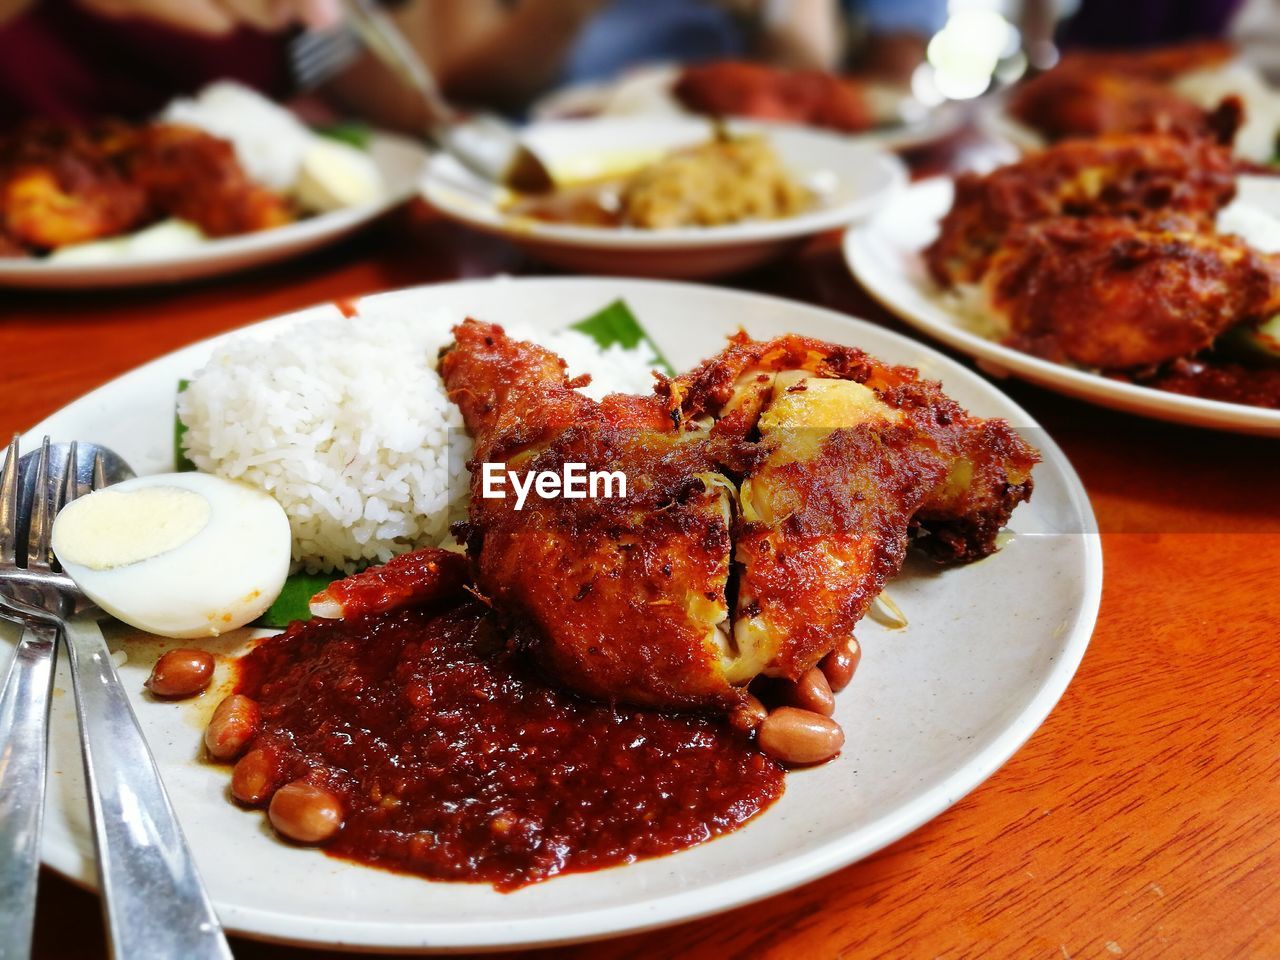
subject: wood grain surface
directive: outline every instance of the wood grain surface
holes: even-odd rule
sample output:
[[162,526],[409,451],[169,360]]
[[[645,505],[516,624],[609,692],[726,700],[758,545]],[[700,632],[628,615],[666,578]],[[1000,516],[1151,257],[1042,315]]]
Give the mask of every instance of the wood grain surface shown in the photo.
[[[723,958],[1189,958],[1280,957],[1280,458],[1278,443],[1166,425],[1100,409],[1009,380],[1001,385],[1047,427],[1080,472],[1099,518],[1105,557],[1105,588],[1097,630],[1079,673],[1046,723],[1000,771],[954,808],[876,856],[821,880],[753,906],[662,931],[552,951],[556,956],[591,960],[668,957]],[[27,427],[100,383],[180,345],[265,317],[321,301],[424,282],[539,269],[501,242],[465,232],[415,207],[394,213],[357,239],[297,263],[181,288],[78,294],[0,292],[0,435]],[[830,306],[903,329],[860,291],[844,270],[833,236],[786,261],[728,283]],[[45,871],[38,911],[37,957],[61,959],[105,955],[96,897]],[[251,960],[337,956],[237,940],[236,955]]]

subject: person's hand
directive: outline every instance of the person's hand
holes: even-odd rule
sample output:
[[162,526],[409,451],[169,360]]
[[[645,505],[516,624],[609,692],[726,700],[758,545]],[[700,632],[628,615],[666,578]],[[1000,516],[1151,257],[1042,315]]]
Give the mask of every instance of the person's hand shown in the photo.
[[80,0],[81,5],[90,11],[113,18],[141,18],[191,32],[216,36],[228,34],[243,25],[270,32],[278,31],[297,24],[319,29],[332,26],[342,17],[338,0]]

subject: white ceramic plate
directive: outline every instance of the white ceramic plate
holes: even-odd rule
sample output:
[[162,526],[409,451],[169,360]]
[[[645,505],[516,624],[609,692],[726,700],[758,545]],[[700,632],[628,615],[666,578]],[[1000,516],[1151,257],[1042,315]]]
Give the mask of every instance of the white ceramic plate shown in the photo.
[[851,272],[873,297],[910,324],[958,350],[976,358],[984,370],[996,377],[1013,375],[1056,391],[1112,408],[1168,421],[1238,432],[1280,436],[1280,411],[1178,394],[1115,380],[1084,370],[1045,360],[987,339],[965,328],[961,317],[942,298],[928,274],[920,252],[936,237],[938,221],[951,206],[953,191],[951,179],[940,178],[917,182],[899,193],[869,221],[846,232],[843,251]]
[[[667,64],[641,67],[629,71],[612,81],[576,84],[553,91],[535,102],[530,114],[539,121],[567,120],[594,117],[691,116],[670,91],[679,75],[679,67]],[[950,135],[964,122],[963,104],[951,102],[930,108],[904,92],[896,98],[905,102],[903,112],[910,114],[910,119],[858,133],[842,133],[838,134],[858,143],[896,150],[920,146]],[[878,95],[881,100],[895,95],[882,86]]]
[[[506,237],[547,262],[581,272],[690,278],[720,275],[758,265],[814,234],[847,225],[875,211],[906,179],[905,168],[897,158],[882,150],[854,144],[844,137],[792,126],[734,122],[732,130],[765,133],[797,180],[821,188],[823,201],[813,209],[794,217],[713,227],[651,230],[620,227],[593,227],[543,222],[509,213],[502,208],[507,194],[474,176],[449,155],[434,156],[423,181],[423,195],[447,216],[482,230]],[[594,158],[641,157],[708,140],[712,129],[706,121],[677,117],[548,122],[527,127],[523,136],[553,169],[580,170]]]
[[[425,317],[442,308],[457,315],[559,327],[623,296],[672,363],[683,367],[715,351],[740,325],[759,338],[793,331],[856,345],[941,379],[952,396],[979,414],[1005,417],[1025,431],[1045,457],[1035,472],[1036,494],[1012,517],[1013,540],[993,558],[943,572],[914,561],[890,588],[911,624],[895,632],[868,621],[858,628],[865,653],[858,674],[839,699],[837,717],[854,735],[836,762],[788,775],[785,796],[742,830],[687,852],[596,872],[564,876],[506,895],[483,885],[437,883],[347,863],[275,840],[261,812],[240,810],[227,799],[228,768],[201,762],[201,729],[217,693],[187,705],[149,702],[141,694],[156,648],[120,631],[109,632],[113,647],[131,652],[121,673],[220,915],[230,929],[256,938],[366,950],[456,950],[559,943],[651,928],[719,911],[794,887],[869,855],[939,814],[992,774],[1042,723],[1078,667],[1094,624],[1101,587],[1101,552],[1086,494],[1063,455],[1025,413],[979,376],[917,342],[843,315],[771,297],[689,285],[613,279],[552,279],[470,281],[384,294]],[[202,365],[215,341],[206,341],[161,358],[96,390],[34,427],[22,440],[29,447],[44,432],[58,439],[92,438],[121,452],[140,473],[170,470],[175,382]],[[93,883],[92,858],[68,677],[60,671],[54,705],[49,804],[43,849],[47,864],[82,883]],[[325,305],[262,325],[275,327],[335,312]],[[243,633],[218,640],[219,651],[236,650],[247,637]],[[6,653],[14,632],[8,629],[0,642]]]
[[244,235],[210,240],[192,249],[165,256],[136,257],[92,264],[31,259],[0,258],[0,286],[52,289],[98,288],[153,285],[210,277],[261,266],[305,253],[348,235],[414,194],[427,154],[421,146],[408,138],[379,132],[372,137],[369,150],[387,185],[387,196],[379,202],[317,215],[274,229]]

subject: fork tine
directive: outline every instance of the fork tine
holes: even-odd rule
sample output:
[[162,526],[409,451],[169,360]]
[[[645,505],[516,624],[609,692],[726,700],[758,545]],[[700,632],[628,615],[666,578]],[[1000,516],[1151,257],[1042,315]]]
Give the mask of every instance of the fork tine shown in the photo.
[[45,435],[37,462],[35,482],[32,488],[32,502],[31,519],[28,534],[27,565],[28,569],[47,569],[49,565],[49,548],[51,523],[49,476],[50,440]]
[[78,443],[73,440],[69,445],[66,461],[66,471],[62,491],[60,509],[77,498],[80,493],[80,487],[78,481]]
[[103,488],[107,485],[105,477],[105,468],[102,453],[97,451],[94,459],[91,485],[90,490],[98,490]]
[[297,86],[303,90],[313,89],[324,84],[352,63],[361,52],[359,40],[346,27],[323,31],[306,31],[298,35],[289,45],[289,57]]
[[0,474],[0,565],[16,564],[17,542],[17,519],[19,488],[18,481],[19,449],[19,438],[15,432],[8,449],[7,457],[3,470]]

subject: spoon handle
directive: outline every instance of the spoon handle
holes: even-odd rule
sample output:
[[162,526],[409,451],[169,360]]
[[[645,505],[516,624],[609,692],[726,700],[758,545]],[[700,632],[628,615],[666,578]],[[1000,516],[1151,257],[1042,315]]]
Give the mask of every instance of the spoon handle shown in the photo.
[[70,659],[97,854],[97,863],[113,956],[130,960],[231,958],[231,953],[160,778],[159,772],[116,672],[99,626],[92,619],[81,617],[67,620],[64,634]]
[[20,960],[30,957],[40,855],[40,841],[46,781],[48,720],[56,656],[57,628],[51,624],[33,621],[25,630],[11,658],[0,695],[0,960]]

